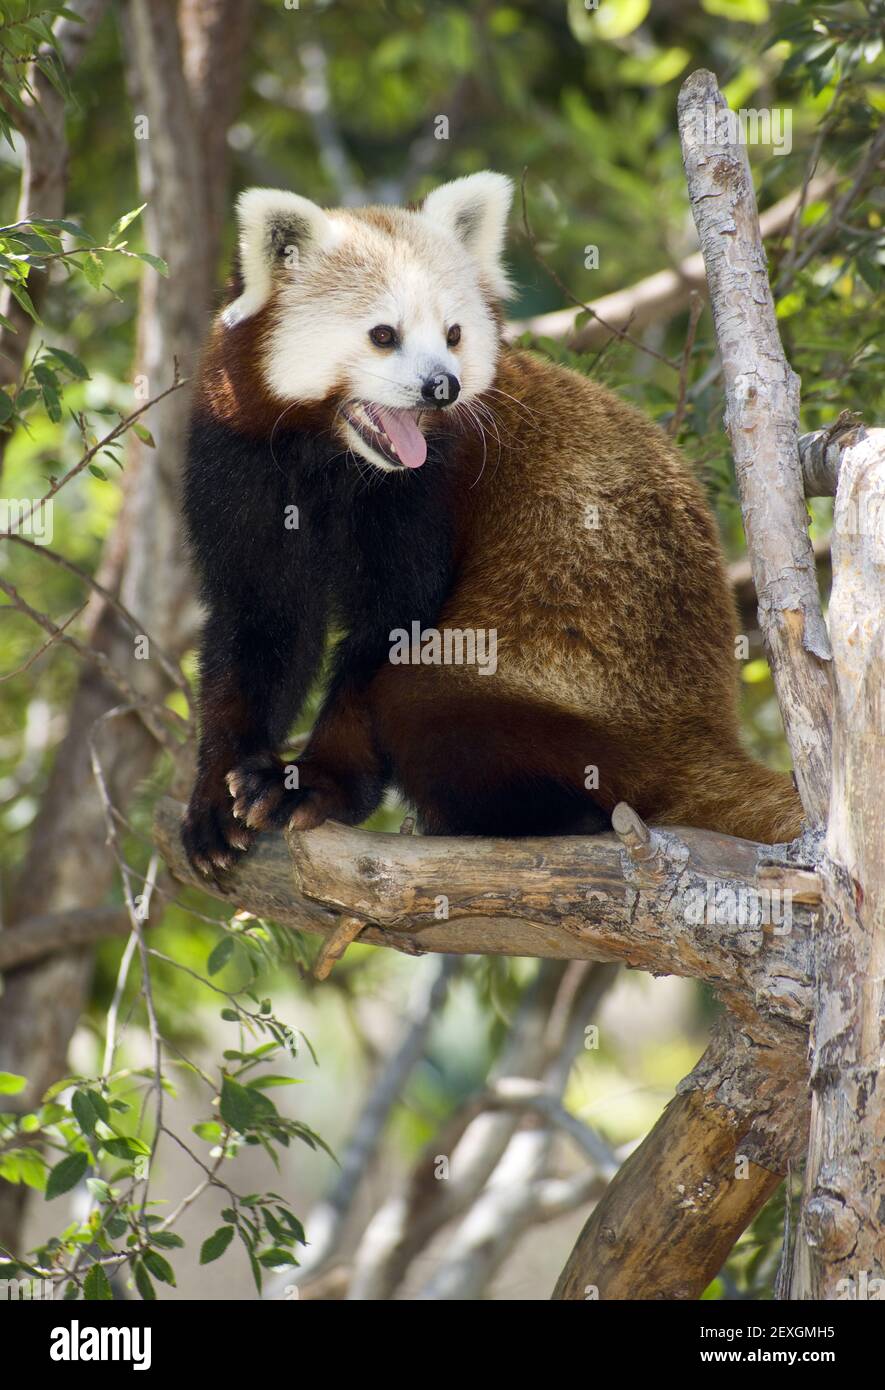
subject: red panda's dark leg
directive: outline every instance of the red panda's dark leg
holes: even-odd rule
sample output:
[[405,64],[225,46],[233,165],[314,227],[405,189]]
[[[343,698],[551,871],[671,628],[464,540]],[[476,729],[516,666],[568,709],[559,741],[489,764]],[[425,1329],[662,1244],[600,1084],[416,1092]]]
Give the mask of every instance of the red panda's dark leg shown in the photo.
[[452,697],[451,684],[430,669],[406,672],[399,678],[381,672],[371,695],[380,740],[390,759],[392,780],[415,807],[425,834],[514,836],[599,833],[610,828],[609,808],[618,800],[626,769],[619,751],[585,721],[547,706],[486,695]]
[[228,779],[236,817],[254,830],[288,827],[298,830],[310,830],[328,818],[354,825],[366,819],[380,802],[388,772],[376,745],[366,695],[386,647],[384,640],[359,633],[346,637],[336,650],[334,675],[306,747],[296,760],[285,764],[275,758],[257,757],[244,761]]
[[222,604],[210,612],[201,643],[201,733],[196,780],[182,828],[182,840],[191,863],[201,872],[210,876],[231,866],[239,853],[249,847],[253,832],[247,824],[236,819],[227,777],[235,768],[257,758],[272,759],[298,713],[322,655],[322,625],[318,622],[296,635],[289,615],[264,605],[237,612]]

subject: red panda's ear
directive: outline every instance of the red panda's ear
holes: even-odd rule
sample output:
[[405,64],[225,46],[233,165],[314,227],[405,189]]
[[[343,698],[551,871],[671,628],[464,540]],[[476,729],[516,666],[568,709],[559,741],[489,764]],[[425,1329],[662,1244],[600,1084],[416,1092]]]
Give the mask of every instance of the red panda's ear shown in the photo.
[[502,259],[508,217],[513,195],[513,185],[510,179],[499,173],[486,171],[455,180],[436,189],[426,197],[420,213],[426,220],[456,236],[479,265],[483,278],[495,295],[505,299],[510,294],[510,285]]
[[240,194],[236,205],[239,233],[239,266],[244,291],[223,313],[223,320],[229,327],[256,313],[266,301],[272,288],[274,273],[281,269],[296,272],[303,259],[336,243],[340,234],[335,223],[317,204],[292,192],[265,188],[251,188]]

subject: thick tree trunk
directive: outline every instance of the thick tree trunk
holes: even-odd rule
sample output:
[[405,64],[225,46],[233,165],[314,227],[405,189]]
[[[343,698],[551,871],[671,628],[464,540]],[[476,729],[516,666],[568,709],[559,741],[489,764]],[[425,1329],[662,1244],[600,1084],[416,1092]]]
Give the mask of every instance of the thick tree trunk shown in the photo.
[[842,456],[832,538],[834,581],[829,617],[836,683],[832,793],[825,851],[820,866],[824,892],[824,918],[815,940],[816,1007],[812,1033],[812,1120],[803,1211],[795,1254],[790,1296],[797,1299],[885,1299],[885,857],[885,430],[866,431]]
[[[743,1231],[782,1180],[779,1174],[749,1161],[742,1165],[736,1161],[748,1123],[721,1106],[711,1105],[702,1092],[692,1091],[677,1096],[643,1142],[624,1163],[587,1222],[553,1292],[556,1300],[697,1300],[725,1262],[738,1234]],[[635,1220],[638,1206],[645,1219]]]
[[799,382],[786,361],[777,327],[746,147],[729,135],[721,118],[728,108],[712,73],[698,70],[687,79],[679,95],[679,123],[689,195],[703,253],[726,390],[728,430],[732,446],[748,548],[759,604],[759,618],[806,817],[813,826],[825,824],[830,783],[831,653],[820,606],[799,461]]
[[[137,114],[148,116],[148,139],[137,142],[138,172],[144,196],[150,200],[147,225],[151,249],[169,262],[170,276],[158,291],[156,272],[146,270],[136,371],[146,376],[146,392],[152,396],[171,381],[176,359],[184,373],[194,364],[203,336],[214,270],[209,258],[219,232],[212,228],[204,192],[210,180],[226,180],[225,163],[203,170],[203,132],[193,110],[185,76],[175,0],[132,0],[126,18],[127,50]],[[106,845],[105,823],[90,764],[89,736],[120,697],[93,669],[83,671],[13,899],[13,922],[103,903],[114,876],[114,861]],[[175,392],[147,419],[157,443],[156,451],[140,448],[129,478],[123,515],[103,561],[101,576],[108,588],[118,589],[152,640],[175,652],[193,631],[194,609],[178,531],[177,496],[187,410],[185,392]],[[80,949],[16,971],[7,977],[0,1024],[0,1068],[28,1076],[30,1087],[15,1100],[26,1107],[65,1071],[69,1040],[85,1005],[91,974],[91,954]],[[110,798],[122,808],[153,765],[157,748],[135,716],[107,722],[98,739]],[[91,639],[143,694],[163,691],[164,679],[158,660],[136,660],[132,636],[100,600],[91,605]],[[213,33],[223,38],[213,89],[224,91],[223,109],[202,116],[226,128],[236,101],[241,54],[232,51],[212,5]],[[24,1189],[4,1184],[0,1191],[0,1243],[17,1247]],[[235,32],[244,6],[233,0],[224,5]],[[188,33],[197,33],[198,19],[191,15]]]
[[[22,175],[15,221],[23,221],[32,217],[55,219],[63,217],[67,190],[68,154],[65,100],[45,75],[32,64],[28,77],[36,99],[24,98],[25,113],[14,110],[14,122],[21,130],[24,141]],[[81,59],[108,7],[108,0],[73,0],[69,8],[80,20],[62,18],[54,27],[60,56],[69,79],[73,80]],[[4,285],[0,297],[0,311],[14,327],[0,329],[0,385],[14,384],[19,378],[33,328],[33,321]],[[46,272],[33,271],[27,288],[38,313],[45,293]],[[8,435],[0,435],[0,457],[8,441]]]

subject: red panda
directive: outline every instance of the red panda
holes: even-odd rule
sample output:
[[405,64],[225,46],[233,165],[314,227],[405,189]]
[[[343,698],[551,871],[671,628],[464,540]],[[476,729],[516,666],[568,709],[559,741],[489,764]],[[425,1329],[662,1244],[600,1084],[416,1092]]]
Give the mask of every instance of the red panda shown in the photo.
[[[512,189],[506,177],[486,171],[437,188],[417,210],[369,208],[327,211],[292,193],[252,188],[239,199],[239,265],[229,301],[212,326],[195,392],[184,493],[186,525],[207,609],[201,652],[201,736],[197,776],[182,832],[191,863],[205,875],[226,871],[265,827],[313,828],[329,817],[356,825],[370,814],[390,785],[415,807],[424,833],[463,835],[559,835],[602,831],[620,799],[651,821],[688,824],[768,842],[790,839],[801,831],[802,808],[789,776],[762,768],[741,747],[736,700],[735,615],[715,521],[698,481],[664,434],[632,407],[590,379],[501,343],[500,304],[509,291],[502,255]],[[323,705],[303,754],[287,765],[278,755],[323,660],[328,632],[341,631]]]

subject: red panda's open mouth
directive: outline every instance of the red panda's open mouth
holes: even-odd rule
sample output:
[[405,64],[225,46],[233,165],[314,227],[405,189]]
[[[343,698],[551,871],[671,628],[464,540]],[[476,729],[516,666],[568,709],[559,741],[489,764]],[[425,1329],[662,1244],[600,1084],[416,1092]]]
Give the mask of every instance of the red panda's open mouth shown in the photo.
[[421,467],[427,455],[427,443],[418,425],[415,412],[387,407],[364,401],[352,401],[342,408],[342,412],[349,425],[370,448],[392,466],[411,468]]

